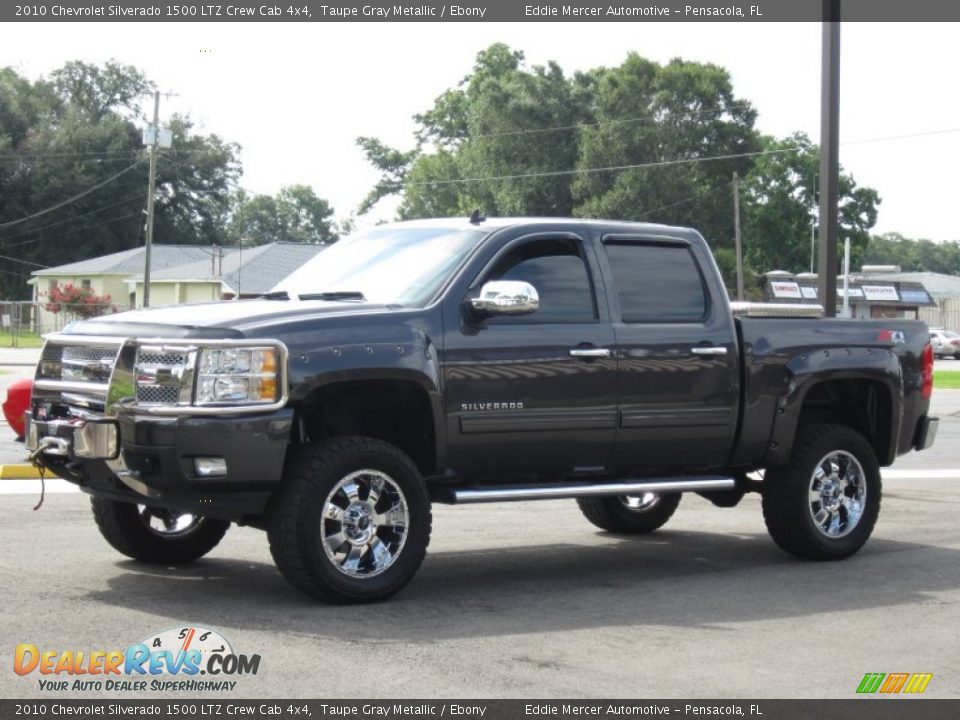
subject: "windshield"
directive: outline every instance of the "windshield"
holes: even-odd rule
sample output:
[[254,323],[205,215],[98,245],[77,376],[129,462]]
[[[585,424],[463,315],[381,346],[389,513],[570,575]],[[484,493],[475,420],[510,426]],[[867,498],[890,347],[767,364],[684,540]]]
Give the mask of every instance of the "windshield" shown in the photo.
[[291,298],[326,295],[331,299],[355,299],[377,304],[393,304],[419,308],[428,303],[451,273],[488,231],[441,228],[391,228],[379,229],[343,239],[320,253],[273,288],[274,292],[286,291]]

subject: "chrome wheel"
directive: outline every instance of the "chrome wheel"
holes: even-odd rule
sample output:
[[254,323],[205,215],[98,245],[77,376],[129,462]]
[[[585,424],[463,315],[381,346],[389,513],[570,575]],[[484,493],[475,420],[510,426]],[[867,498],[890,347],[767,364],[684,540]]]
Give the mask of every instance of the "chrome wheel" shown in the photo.
[[335,568],[349,577],[369,578],[380,574],[392,566],[400,554],[406,541],[410,518],[407,501],[398,484],[387,474],[377,470],[365,469],[348,474],[336,484],[325,500],[321,523],[321,535],[324,552]]
[[137,505],[137,512],[142,523],[151,533],[163,537],[172,537],[185,534],[196,528],[201,523],[202,517],[187,513],[179,513],[175,511],[154,508],[143,505]]
[[630,511],[640,513],[649,511],[661,503],[661,494],[652,492],[647,492],[640,495],[628,495],[618,496],[618,499],[623,506]]
[[826,455],[818,462],[810,480],[808,497],[810,515],[817,530],[828,538],[841,538],[853,531],[857,526],[863,515],[867,497],[867,483],[863,468],[855,456],[843,450],[836,450]]

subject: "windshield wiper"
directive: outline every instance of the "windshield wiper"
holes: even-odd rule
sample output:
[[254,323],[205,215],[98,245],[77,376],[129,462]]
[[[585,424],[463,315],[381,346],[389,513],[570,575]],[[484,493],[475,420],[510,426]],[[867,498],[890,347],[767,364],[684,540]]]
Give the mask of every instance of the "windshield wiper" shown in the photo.
[[350,300],[362,302],[367,301],[362,292],[356,291],[331,291],[326,292],[307,294],[300,294],[299,297],[302,300],[329,300],[333,301],[340,300]]
[[271,291],[258,296],[259,299],[272,300],[290,300],[288,293],[285,291]]

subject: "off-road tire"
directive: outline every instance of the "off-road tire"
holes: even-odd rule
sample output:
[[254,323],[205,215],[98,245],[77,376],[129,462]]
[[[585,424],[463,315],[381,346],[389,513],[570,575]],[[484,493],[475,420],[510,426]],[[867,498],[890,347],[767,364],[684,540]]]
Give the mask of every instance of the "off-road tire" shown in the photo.
[[207,518],[198,518],[196,524],[183,532],[166,534],[153,531],[143,520],[139,506],[94,495],[91,499],[92,510],[97,525],[102,535],[112,547],[122,554],[141,562],[157,564],[179,564],[191,562],[209,553],[220,541],[230,527],[230,522]]
[[611,533],[622,534],[647,534],[659,529],[672,517],[681,499],[681,493],[664,493],[658,495],[658,501],[651,507],[641,510],[630,509],[620,497],[592,497],[580,498],[576,501],[582,513],[592,524]]
[[[799,430],[788,466],[766,470],[762,490],[762,506],[764,518],[769,534],[781,549],[802,559],[819,560],[839,560],[856,553],[867,541],[879,516],[882,486],[878,462],[874,450],[863,436],[851,427],[837,424],[820,424],[804,427]],[[833,453],[849,454],[858,462],[862,472],[866,495],[861,504],[861,516],[843,536],[832,537],[815,523],[811,487],[817,467]]]
[[[267,527],[271,553],[278,568],[288,582],[306,595],[326,602],[339,603],[365,603],[381,601],[397,593],[412,579],[423,561],[430,538],[432,518],[429,494],[422,476],[411,460],[397,448],[381,440],[361,437],[344,437],[292,448],[285,465],[283,485],[271,503]],[[384,570],[370,577],[347,576],[343,564],[334,563],[324,548],[324,513],[330,496],[344,479],[365,469],[381,473],[398,487],[406,504],[407,522],[405,539]]]

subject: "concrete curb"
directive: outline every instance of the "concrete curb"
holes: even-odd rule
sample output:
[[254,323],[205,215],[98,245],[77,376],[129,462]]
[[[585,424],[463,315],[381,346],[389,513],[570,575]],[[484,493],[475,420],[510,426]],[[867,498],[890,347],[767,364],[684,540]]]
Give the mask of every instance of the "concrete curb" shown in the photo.
[[[29,479],[39,479],[40,476],[39,471],[34,465],[26,463],[20,464],[8,464],[0,465],[0,480]],[[47,476],[55,477],[53,474],[48,472]]]

